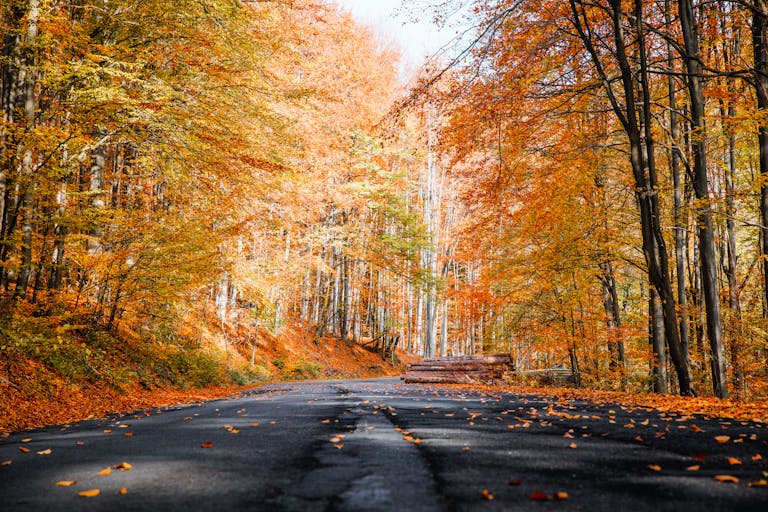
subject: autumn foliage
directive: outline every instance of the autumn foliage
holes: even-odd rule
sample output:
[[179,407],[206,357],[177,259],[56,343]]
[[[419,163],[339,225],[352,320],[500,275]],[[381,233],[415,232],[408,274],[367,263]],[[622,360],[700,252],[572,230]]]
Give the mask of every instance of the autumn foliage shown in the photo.
[[[118,385],[203,385],[226,380],[255,381],[288,365],[310,377],[315,359],[267,348],[290,336],[321,355],[331,339],[363,346],[391,360],[399,349],[428,356],[500,352],[512,353],[519,380],[538,380],[546,369],[568,369],[576,386],[748,398],[765,395],[766,390],[768,170],[766,11],[762,2],[476,1],[460,24],[471,35],[462,59],[430,61],[408,88],[397,70],[398,51],[329,2],[81,2],[28,0],[2,3],[2,121],[0,128],[0,344],[2,387],[27,390],[35,364],[73,383],[84,376]],[[438,20],[452,11],[450,2],[434,2]]]

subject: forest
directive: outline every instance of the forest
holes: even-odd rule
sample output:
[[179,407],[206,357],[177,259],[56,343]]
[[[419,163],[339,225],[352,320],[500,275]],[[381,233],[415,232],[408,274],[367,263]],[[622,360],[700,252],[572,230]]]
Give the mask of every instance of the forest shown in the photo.
[[117,388],[256,382],[289,365],[294,377],[319,375],[318,366],[297,356],[265,356],[263,346],[301,337],[312,352],[336,341],[373,348],[389,359],[402,352],[426,357],[509,352],[520,374],[546,368],[568,368],[578,387],[752,400],[768,395],[768,8],[766,0],[701,1],[687,0],[440,0],[403,2],[442,24],[456,23],[464,35],[429,59],[416,75],[404,80],[399,66],[401,50],[332,2],[275,0],[0,0],[0,108],[0,388],[23,396],[66,385],[100,381]]

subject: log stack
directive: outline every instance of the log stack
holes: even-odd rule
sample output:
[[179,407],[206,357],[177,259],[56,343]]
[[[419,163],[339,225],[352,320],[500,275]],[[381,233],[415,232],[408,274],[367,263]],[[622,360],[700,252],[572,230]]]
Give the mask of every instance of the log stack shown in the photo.
[[491,384],[502,378],[504,373],[514,371],[514,363],[510,354],[479,354],[481,355],[432,358],[419,361],[410,364],[404,376],[404,382],[409,383],[429,383],[458,384],[464,383]]

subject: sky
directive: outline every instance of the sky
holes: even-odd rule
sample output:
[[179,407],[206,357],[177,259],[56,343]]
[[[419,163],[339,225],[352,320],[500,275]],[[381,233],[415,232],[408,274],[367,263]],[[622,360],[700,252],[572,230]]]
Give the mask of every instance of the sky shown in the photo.
[[414,0],[333,0],[343,8],[351,11],[352,15],[361,23],[371,26],[386,39],[394,39],[400,47],[403,53],[403,70],[418,68],[425,57],[432,55],[453,39],[457,29],[449,27],[441,30],[432,23],[431,18],[427,12],[417,23],[410,21],[408,15],[401,12],[404,4],[414,6]]

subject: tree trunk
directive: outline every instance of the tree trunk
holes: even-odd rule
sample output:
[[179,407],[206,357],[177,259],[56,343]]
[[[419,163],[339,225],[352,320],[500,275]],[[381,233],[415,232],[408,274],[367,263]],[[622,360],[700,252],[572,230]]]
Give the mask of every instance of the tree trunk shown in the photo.
[[651,376],[652,388],[655,393],[665,394],[669,392],[668,386],[667,363],[665,341],[666,337],[663,319],[663,311],[659,300],[658,295],[652,286],[649,290],[649,334],[653,357],[651,363]]
[[686,81],[689,95],[690,109],[690,117],[694,134],[692,142],[693,154],[693,188],[698,201],[697,218],[703,293],[706,313],[706,325],[710,348],[712,382],[715,396],[722,398],[728,398],[728,388],[722,340],[722,332],[719,296],[719,285],[717,277],[717,265],[707,171],[706,136],[704,120],[705,112],[702,71],[699,48],[697,29],[691,0],[679,0],[678,4],[681,29],[685,47]]

